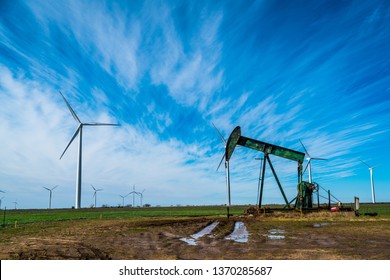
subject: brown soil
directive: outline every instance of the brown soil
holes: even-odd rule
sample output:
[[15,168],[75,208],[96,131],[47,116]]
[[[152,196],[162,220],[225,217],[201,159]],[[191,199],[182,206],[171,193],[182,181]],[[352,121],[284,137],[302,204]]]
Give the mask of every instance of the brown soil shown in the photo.
[[[374,259],[390,259],[390,220],[346,219],[334,222],[318,222],[306,217],[302,219],[255,217],[234,217],[229,220],[221,219],[211,235],[200,238],[197,246],[190,246],[179,239],[183,237],[188,237],[217,219],[200,218],[161,220],[152,219],[137,222],[126,220],[99,220],[67,221],[39,224],[24,225],[17,228],[2,229],[0,240],[0,259],[150,259],[154,260],[161,259],[215,259]],[[244,222],[250,234],[248,243],[238,243],[224,238],[233,230],[234,220],[239,220]],[[271,229],[279,229],[286,238],[278,240],[273,240],[268,237]]]

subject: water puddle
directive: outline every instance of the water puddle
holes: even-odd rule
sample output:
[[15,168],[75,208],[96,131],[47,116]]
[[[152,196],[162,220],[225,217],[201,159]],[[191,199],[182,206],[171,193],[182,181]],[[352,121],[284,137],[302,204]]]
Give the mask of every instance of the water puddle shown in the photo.
[[209,235],[219,223],[220,222],[213,222],[213,223],[207,226],[200,231],[190,236],[190,238],[180,238],[180,240],[187,243],[188,245],[195,246],[197,245],[197,239],[198,239],[206,235]]
[[231,240],[232,240],[236,242],[244,243],[248,242],[248,240],[249,234],[245,225],[243,222],[238,221],[235,224],[233,232],[228,236],[224,239]]
[[269,235],[266,237],[272,240],[280,240],[285,239],[285,236],[279,235]]
[[270,234],[266,235],[268,239],[275,240],[280,240],[285,239],[285,234],[284,236],[285,231],[281,229],[272,229],[268,231],[269,233]]
[[187,243],[187,244],[192,246],[196,246],[197,244],[196,240],[191,238],[181,238],[178,240],[180,240]]
[[313,224],[314,229],[315,228],[318,228],[329,225],[329,223],[315,223],[317,224]]
[[272,229],[268,231],[271,235],[284,234],[285,232],[284,230],[280,229]]

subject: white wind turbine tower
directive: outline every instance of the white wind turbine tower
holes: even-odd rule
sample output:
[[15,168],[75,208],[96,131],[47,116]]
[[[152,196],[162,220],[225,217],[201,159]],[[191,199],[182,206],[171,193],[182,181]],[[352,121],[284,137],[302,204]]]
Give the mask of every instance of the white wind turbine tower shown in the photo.
[[122,199],[122,207],[124,207],[124,201],[127,196],[128,196],[128,194],[126,195],[122,196],[124,195],[119,195]]
[[128,195],[132,194],[133,196],[133,202],[132,207],[135,207],[135,194],[140,195],[140,193],[135,191],[135,185],[133,185],[133,191],[127,194]]
[[[225,160],[225,166],[226,180],[227,198],[227,204],[226,202],[227,210],[227,216],[229,219],[230,215],[229,212],[231,203],[230,190],[230,182],[229,165],[229,161],[227,161]],[[220,132],[213,123],[212,123],[218,134],[225,146],[224,147],[224,154],[217,168],[217,172],[224,159],[226,159],[226,146],[227,142],[224,138]]]
[[143,207],[143,193],[145,192],[145,188],[143,191],[138,193],[138,194],[140,197],[141,207]]
[[83,126],[119,126],[119,124],[99,123],[94,122],[92,123],[82,123],[68,102],[65,98],[63,94],[60,91],[60,93],[73,117],[76,121],[78,124],[78,126],[75,132],[70,141],[66,147],[60,158],[61,159],[77,135],[79,135],[78,152],[77,172],[76,181],[76,199],[75,208],[77,209],[81,207],[81,196],[82,174],[82,132]]
[[[305,147],[301,140],[299,140],[301,144],[304,149],[306,154],[309,157],[305,158],[309,161],[308,162],[305,168],[302,173],[303,175],[308,167],[309,169],[309,183],[312,183],[312,178],[311,161],[314,160],[326,160],[328,159],[320,158],[311,157],[309,153]],[[319,187],[318,186],[317,193],[317,204],[319,208],[320,202]]]
[[94,206],[96,209],[96,202],[97,198],[96,200],[97,194],[97,192],[104,190],[102,189],[96,189],[92,184],[91,186],[94,190],[94,196],[93,194],[94,200]]
[[309,176],[309,182],[312,183],[312,179],[311,162],[313,160],[326,160],[328,159],[321,158],[311,157],[309,153],[305,147],[301,140],[299,140],[306,153],[308,157],[305,159],[309,161],[308,162],[302,174],[304,174],[307,168],[308,168]]
[[368,167],[370,174],[370,180],[372,196],[372,203],[375,203],[375,198],[374,183],[373,174],[373,170],[375,167],[376,166],[371,166],[369,165],[365,162],[361,160],[360,161]]
[[[2,199],[4,198],[3,196],[0,200],[0,208],[1,210]],[[0,190],[0,193],[6,193],[4,191]]]
[[50,192],[49,199],[49,209],[51,209],[51,205],[52,195],[52,191],[59,186],[57,184],[56,186],[50,189],[46,187],[42,187],[45,189],[49,191]]

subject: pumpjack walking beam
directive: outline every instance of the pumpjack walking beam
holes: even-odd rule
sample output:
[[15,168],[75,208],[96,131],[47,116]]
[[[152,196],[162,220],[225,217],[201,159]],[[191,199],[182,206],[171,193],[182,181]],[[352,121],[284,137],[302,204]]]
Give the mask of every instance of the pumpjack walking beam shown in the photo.
[[[303,163],[305,154],[301,152],[282,147],[264,142],[257,140],[245,137],[241,135],[241,129],[238,125],[233,131],[230,136],[227,142],[225,150],[226,161],[227,163],[230,159],[236,146],[238,145],[242,146],[259,151],[264,152],[264,160],[262,172],[262,178],[264,178],[266,162],[270,165],[271,169],[288,208],[290,208],[289,202],[288,202],[275,171],[269,157],[269,153],[270,154],[298,162],[298,183],[302,182],[302,163]],[[263,179],[261,183],[259,203],[259,207],[261,207],[263,189],[264,183]],[[230,181],[228,177],[227,180]]]

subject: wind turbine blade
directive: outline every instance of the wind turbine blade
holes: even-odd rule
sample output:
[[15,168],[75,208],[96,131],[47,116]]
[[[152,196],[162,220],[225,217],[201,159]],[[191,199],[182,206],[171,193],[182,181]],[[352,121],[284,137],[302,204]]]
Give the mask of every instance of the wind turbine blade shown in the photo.
[[227,142],[226,141],[220,132],[214,124],[213,122],[212,124],[216,130],[220,137],[222,141],[226,144]]
[[55,186],[50,190],[53,190],[59,186],[57,185]]
[[311,157],[308,161],[308,162],[302,174],[304,174],[306,170],[310,163],[311,159]]
[[42,187],[45,189],[49,191],[50,191],[50,189],[46,187]]
[[216,170],[217,171],[218,171],[220,166],[225,158],[225,152],[223,156],[224,157],[222,157],[220,162]]
[[370,166],[365,162],[363,160],[359,159],[360,161],[368,167],[371,168],[371,166]]
[[79,132],[80,128],[81,128],[82,124],[80,124],[72,137],[70,141],[66,147],[64,151],[60,157],[60,159],[61,159],[67,150],[68,148],[71,144]]
[[102,191],[104,189],[98,189],[95,191]]
[[66,104],[72,115],[75,120],[79,123],[81,123],[81,122],[72,108],[64,96],[61,92],[60,90],[59,92],[63,98],[66,103]]
[[120,126],[120,124],[103,123],[99,123],[94,122],[90,123],[83,123],[83,125],[90,126]]
[[305,152],[310,158],[310,155],[307,150],[306,148],[300,139],[299,140],[302,146],[305,151]]
[[91,187],[96,191],[96,190],[92,184],[91,183]]
[[321,158],[310,158],[313,160],[327,160],[329,159]]

